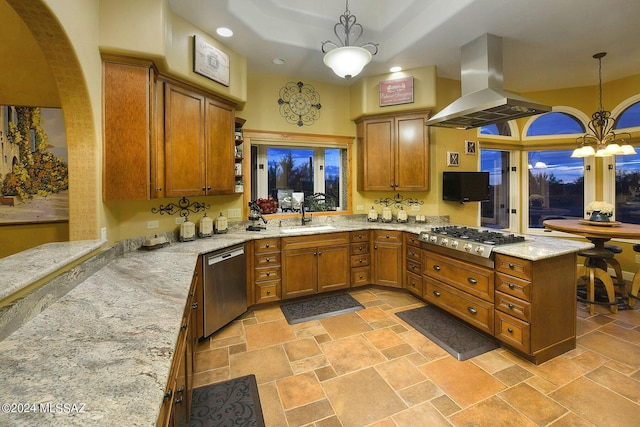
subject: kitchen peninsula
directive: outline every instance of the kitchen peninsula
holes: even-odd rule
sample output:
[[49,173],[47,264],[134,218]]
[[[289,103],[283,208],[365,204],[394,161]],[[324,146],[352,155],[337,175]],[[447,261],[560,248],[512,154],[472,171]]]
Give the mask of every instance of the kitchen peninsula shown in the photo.
[[[371,223],[359,217],[355,219],[337,220],[314,230],[313,226],[301,227],[285,232],[272,221],[263,232],[247,232],[239,229],[211,238],[175,244],[152,252],[140,251],[135,244],[94,273],[37,316],[0,342],[0,378],[4,386],[0,395],[2,403],[16,403],[15,412],[0,414],[0,424],[25,425],[75,425],[90,426],[113,425],[154,425],[159,416],[182,323],[185,306],[199,255],[240,243],[269,238],[273,239],[316,234],[354,232],[365,230],[387,230],[413,236],[428,228],[429,224],[393,224]],[[570,254],[593,246],[589,243],[541,237],[528,237],[525,242],[496,248],[496,254],[534,262]],[[67,404],[60,413],[18,413],[19,403],[42,404]]]

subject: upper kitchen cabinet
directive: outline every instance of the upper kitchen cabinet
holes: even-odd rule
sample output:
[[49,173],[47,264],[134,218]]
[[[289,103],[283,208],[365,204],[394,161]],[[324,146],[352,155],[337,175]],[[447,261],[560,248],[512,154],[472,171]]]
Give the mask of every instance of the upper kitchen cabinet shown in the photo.
[[139,200],[152,198],[232,194],[235,188],[234,104],[157,73],[152,62],[115,56],[104,56],[103,61],[103,117],[104,141],[103,200]]
[[419,111],[409,114],[396,114],[368,116],[357,121],[358,178],[358,190],[363,191],[427,191],[429,187],[429,147],[428,132],[425,123],[429,116],[429,111]]

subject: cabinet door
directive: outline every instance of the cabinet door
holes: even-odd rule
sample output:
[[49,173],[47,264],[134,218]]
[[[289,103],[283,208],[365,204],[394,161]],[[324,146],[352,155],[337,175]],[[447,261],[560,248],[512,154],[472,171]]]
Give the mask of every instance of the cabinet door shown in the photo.
[[425,125],[426,116],[422,115],[416,115],[414,116],[405,116],[396,118],[396,134],[397,140],[395,158],[395,176],[396,190],[412,191],[425,190],[429,189],[428,163],[429,159],[428,154],[428,139],[427,128]]
[[329,291],[339,289],[349,288],[350,284],[350,249],[348,245],[342,245],[338,246],[318,247],[318,272],[318,292]]
[[205,135],[205,100],[204,96],[180,87],[165,83],[165,197],[178,197],[205,194],[205,170],[206,164],[204,139]]
[[383,118],[375,120],[366,120],[361,124],[364,137],[358,140],[359,166],[362,172],[359,176],[358,185],[358,190],[372,190],[385,191],[392,190],[395,183],[393,162],[395,157],[394,152],[394,122],[393,118]]
[[103,131],[104,143],[103,166],[103,200],[145,200],[150,198],[150,136],[149,131],[154,110],[151,96],[155,78],[153,69],[149,63],[136,64],[122,63],[115,59],[103,62],[103,112],[104,116]]
[[234,164],[235,160],[234,129],[235,129],[233,108],[226,104],[207,98],[206,103],[206,157],[207,161],[206,168],[206,189],[207,194],[230,194],[235,192],[235,181]]
[[373,252],[374,260],[374,283],[380,285],[395,287],[402,287],[402,245],[381,243],[374,243],[374,248]]
[[305,295],[311,295],[317,293],[317,248],[303,248],[301,249],[288,250],[282,252],[282,299],[292,298]]

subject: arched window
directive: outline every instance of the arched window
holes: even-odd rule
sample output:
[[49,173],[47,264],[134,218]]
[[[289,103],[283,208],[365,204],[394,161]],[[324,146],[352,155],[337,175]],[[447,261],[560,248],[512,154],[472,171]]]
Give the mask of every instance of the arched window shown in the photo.
[[492,135],[511,136],[511,130],[508,122],[501,122],[503,123],[493,124],[481,127],[479,133],[482,135]]
[[526,136],[529,137],[568,134],[579,134],[585,132],[585,127],[578,119],[568,113],[558,112],[549,112],[537,117],[531,124],[527,130]]
[[614,126],[615,129],[620,129],[636,127],[640,127],[640,101],[631,105],[624,110],[619,115]]

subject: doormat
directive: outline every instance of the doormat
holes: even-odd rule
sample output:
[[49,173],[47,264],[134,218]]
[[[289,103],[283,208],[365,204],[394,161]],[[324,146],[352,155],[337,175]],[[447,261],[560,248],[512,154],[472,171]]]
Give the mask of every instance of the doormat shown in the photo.
[[427,306],[397,313],[395,314],[412,326],[418,331],[433,341],[460,361],[466,360],[499,347],[494,339],[473,329],[460,320],[441,309],[435,306]]
[[265,427],[255,375],[249,375],[223,382],[197,388],[193,390],[189,427],[237,426],[248,427]]
[[307,321],[320,319],[359,310],[365,308],[349,294],[340,294],[338,295],[333,295],[300,302],[286,304],[281,306],[283,313],[289,324],[295,324]]

